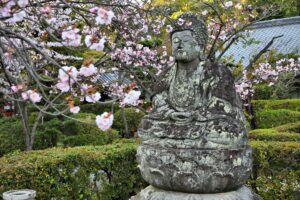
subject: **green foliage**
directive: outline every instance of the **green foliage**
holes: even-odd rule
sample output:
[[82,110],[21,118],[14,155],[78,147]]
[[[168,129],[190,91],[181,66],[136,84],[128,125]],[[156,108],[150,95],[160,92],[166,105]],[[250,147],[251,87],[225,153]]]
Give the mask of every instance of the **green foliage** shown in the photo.
[[75,118],[79,120],[80,121],[71,120],[73,119],[65,120],[63,123],[62,129],[61,130],[63,134],[62,137],[62,142],[65,146],[69,146],[69,147],[73,146],[92,145],[101,145],[111,143],[114,139],[118,138],[118,133],[116,130],[110,129],[106,131],[101,131],[97,126],[95,122],[96,115],[89,113],[81,113],[79,114],[74,115]]
[[54,198],[59,199],[78,200],[82,199],[86,200],[90,199],[113,200],[126,200],[132,195],[140,190],[144,185],[139,173],[135,157],[137,144],[132,140],[122,140],[122,142],[103,146],[90,146],[70,148],[57,148],[27,152],[17,153],[0,158],[0,193],[13,189],[30,188],[37,190],[37,200],[41,200]]
[[[129,130],[130,130],[132,137],[137,130],[137,129],[141,121],[141,120],[145,114],[141,112],[137,112],[136,109],[132,108],[125,108],[125,114],[128,125]],[[118,110],[114,115],[114,121],[113,128],[120,131],[120,134],[123,135],[125,131],[124,130],[124,124],[122,119],[121,110]]]
[[[104,105],[95,103],[93,104],[84,104],[80,106],[80,110],[82,110],[79,112],[86,113],[92,113],[96,115],[99,115],[103,113],[104,112],[111,112],[112,108],[112,106],[108,104],[109,105]],[[118,106],[115,106],[114,108],[115,110],[118,109]]]
[[249,139],[259,140],[268,141],[296,141],[300,142],[300,135],[299,133],[283,132],[279,132],[275,129],[254,129],[256,130],[251,130],[249,133]]
[[273,93],[273,91],[272,87],[268,86],[268,84],[264,83],[260,84],[259,84],[255,86],[255,92],[253,98],[254,99],[270,99]]
[[268,109],[261,111],[255,113],[256,117],[257,123],[258,128],[270,128],[281,125],[289,123],[296,122],[300,120],[300,112],[288,110],[287,109],[271,110],[266,110]]
[[57,146],[58,140],[58,138],[61,133],[58,129],[52,128],[48,128],[42,131],[37,131],[35,134],[34,147],[32,148],[37,149],[44,149]]
[[253,171],[251,177],[248,182],[248,183],[252,188],[255,191],[265,200],[289,199],[292,200],[297,199],[297,193],[300,189],[300,161],[299,163],[300,155],[300,142],[286,142],[264,141],[251,141],[250,143],[253,148],[253,158],[254,156]]
[[276,130],[280,132],[291,132],[300,133],[300,121],[298,121],[298,122],[286,124],[281,126],[275,127]]
[[252,102],[255,112],[267,109],[275,109],[273,110],[282,109],[286,109],[294,111],[300,111],[300,99],[286,99],[282,100],[253,100]]
[[12,117],[6,117],[0,118],[0,157],[5,154],[12,151],[19,150],[23,150],[25,149],[25,145],[22,126],[21,119],[18,117],[14,116]]
[[62,121],[57,118],[52,118],[51,120],[40,123],[35,134],[35,138],[33,148],[36,149],[43,149],[57,146],[57,145],[59,141],[59,136],[63,133],[61,132],[62,126]]
[[258,128],[270,128],[288,123],[291,123],[299,121],[300,117],[300,99],[287,99],[283,100],[253,100],[252,102],[252,106],[253,106]]
[[286,1],[278,0],[248,0],[248,2],[258,7],[269,5],[272,5],[277,7],[279,11],[275,13],[269,18],[282,18],[287,17],[296,16],[300,15],[300,4],[298,0],[284,0]]

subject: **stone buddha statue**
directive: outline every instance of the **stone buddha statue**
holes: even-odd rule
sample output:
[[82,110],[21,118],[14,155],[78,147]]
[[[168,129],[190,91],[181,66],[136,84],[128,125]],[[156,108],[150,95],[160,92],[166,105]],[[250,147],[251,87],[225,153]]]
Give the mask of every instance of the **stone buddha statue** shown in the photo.
[[[216,193],[233,191],[242,188],[250,174],[252,166],[252,150],[247,144],[247,131],[239,97],[235,91],[233,78],[226,66],[205,60],[205,49],[208,36],[205,23],[196,16],[190,13],[185,13],[178,17],[187,22],[181,26],[175,27],[171,34],[172,52],[176,62],[163,79],[163,88],[152,98],[153,108],[151,113],[143,118],[138,130],[138,134],[142,141],[138,149],[137,156],[141,173],[144,179],[153,186],[162,190],[198,194]],[[154,198],[135,198],[138,199],[169,199],[160,197]],[[189,199],[203,199],[197,197]],[[239,198],[243,200],[248,198]]]
[[[245,118],[242,112],[241,105],[239,98],[235,91],[234,86],[233,78],[226,66],[205,62],[204,50],[206,46],[207,36],[207,31],[204,23],[191,14],[187,13],[180,18],[191,21],[192,25],[184,25],[174,29],[171,34],[172,48],[172,52],[176,62],[164,79],[164,90],[153,97],[153,110],[142,122],[138,133],[142,140],[147,140],[151,138],[157,142],[166,142],[160,138],[184,139],[193,145],[199,148],[211,148],[231,146],[242,147],[247,144],[247,133],[245,125]],[[180,147],[182,140],[171,140],[169,144],[175,144]]]

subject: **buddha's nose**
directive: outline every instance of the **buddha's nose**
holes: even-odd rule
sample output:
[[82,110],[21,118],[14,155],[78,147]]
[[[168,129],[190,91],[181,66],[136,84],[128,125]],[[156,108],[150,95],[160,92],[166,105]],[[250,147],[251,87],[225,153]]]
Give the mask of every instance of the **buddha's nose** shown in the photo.
[[180,40],[178,45],[178,49],[183,49],[182,41]]

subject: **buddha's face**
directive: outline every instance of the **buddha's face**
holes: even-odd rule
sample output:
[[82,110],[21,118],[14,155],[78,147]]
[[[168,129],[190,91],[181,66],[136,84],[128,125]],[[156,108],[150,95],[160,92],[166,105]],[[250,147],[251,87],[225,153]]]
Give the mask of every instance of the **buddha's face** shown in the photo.
[[185,62],[190,62],[196,59],[200,59],[200,54],[202,51],[200,46],[196,40],[193,36],[192,32],[189,30],[184,30],[186,31],[175,32],[172,36],[172,49],[173,57],[174,55],[176,61]]

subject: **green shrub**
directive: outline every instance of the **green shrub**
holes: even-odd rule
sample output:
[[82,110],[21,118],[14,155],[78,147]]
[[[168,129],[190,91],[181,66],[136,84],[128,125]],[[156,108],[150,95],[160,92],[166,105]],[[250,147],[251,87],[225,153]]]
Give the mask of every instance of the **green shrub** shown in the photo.
[[300,141],[300,135],[299,133],[285,132],[280,132],[275,129],[254,129],[256,130],[251,130],[249,133],[249,139],[259,140],[276,141]]
[[123,142],[102,146],[91,146],[68,148],[57,148],[17,153],[0,158],[0,194],[8,190],[26,188],[30,188],[37,191],[37,200],[52,199],[50,198],[61,199],[71,199],[78,200],[82,199],[121,200],[126,200],[145,186],[140,176],[135,157],[137,144],[132,140],[121,141]]
[[0,157],[5,154],[15,150],[24,150],[25,148],[24,136],[23,132],[22,123],[20,118],[16,116],[12,116],[14,117],[6,117],[0,118]]
[[58,138],[61,133],[58,129],[52,128],[46,129],[42,131],[37,131],[35,134],[35,136],[33,148],[36,149],[44,149],[54,147],[56,147],[58,142]]
[[281,109],[285,109],[295,111],[299,111],[300,113],[300,99],[285,99],[283,100],[254,100],[251,102],[253,107],[254,107],[255,112],[258,112],[262,110],[269,109],[275,109],[273,110]]
[[300,161],[299,163],[300,155],[300,142],[286,142],[264,141],[251,141],[250,143],[253,148],[253,158],[254,156],[253,171],[251,177],[248,182],[251,186],[253,190],[257,192],[264,200],[276,200],[283,199],[296,200],[298,193],[300,189]]
[[255,92],[253,98],[254,99],[258,99],[263,100],[272,98],[271,97],[273,92],[273,88],[269,86],[267,86],[269,85],[265,83],[263,84],[259,84],[255,86]]
[[266,109],[266,110],[259,111],[255,113],[257,124],[258,128],[270,128],[281,125],[289,123],[296,122],[300,120],[300,112],[289,110],[285,109],[271,110]]
[[277,131],[282,132],[291,132],[300,133],[300,121],[294,123],[290,123],[276,127],[275,128]]
[[[109,104],[105,105],[101,104],[94,103],[96,104],[84,104],[80,106],[80,110],[82,110],[79,112],[86,113],[92,113],[96,115],[99,115],[103,113],[104,112],[111,112],[112,108],[113,107]],[[114,106],[114,110],[117,111],[119,109],[118,106]]]
[[[137,112],[136,109],[132,108],[125,108],[125,114],[128,125],[128,128],[131,134],[132,137],[137,130],[137,129],[141,121],[145,114],[142,112]],[[122,119],[121,110],[118,110],[114,115],[114,119],[113,128],[119,131],[120,131],[120,135],[124,136],[124,132],[125,132],[124,128],[124,124]]]
[[33,147],[35,150],[49,148],[57,146],[57,145],[59,141],[59,136],[62,135],[61,129],[62,129],[63,122],[57,118],[54,118],[50,120],[39,124],[37,130],[35,134],[35,138]]
[[82,113],[72,116],[74,117],[80,121],[80,122],[70,119],[64,121],[63,125],[61,130],[63,135],[62,134],[61,140],[64,145],[64,146],[68,146],[70,147],[74,146],[93,145],[102,145],[111,143],[114,139],[118,138],[119,136],[118,132],[116,130],[110,129],[106,131],[101,131],[96,124],[95,121],[96,116],[94,114],[88,113]]
[[[0,158],[0,193],[11,189],[30,188],[37,190],[38,195],[37,200],[42,199],[50,199],[55,196],[58,199],[96,199],[97,193],[100,200],[120,200],[127,199],[135,193],[145,186],[136,167],[135,157],[137,144],[134,140],[126,140],[122,139],[111,145],[99,146],[91,146],[68,148],[65,149],[59,148],[11,154]],[[275,200],[283,199],[296,200],[300,189],[300,142],[253,141],[249,142],[253,149],[253,154],[254,160],[252,173],[248,183],[252,188],[256,192],[265,200]],[[93,172],[96,176],[92,178],[93,182],[88,178]],[[100,189],[95,186],[101,184]]]

